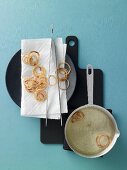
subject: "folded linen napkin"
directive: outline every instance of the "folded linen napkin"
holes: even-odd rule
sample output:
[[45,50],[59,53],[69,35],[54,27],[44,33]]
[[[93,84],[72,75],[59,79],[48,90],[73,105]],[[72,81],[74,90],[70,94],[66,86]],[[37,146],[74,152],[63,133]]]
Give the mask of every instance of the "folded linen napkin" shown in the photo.
[[[46,114],[49,119],[60,119],[60,114],[63,113],[67,113],[67,106],[66,91],[61,92],[63,91],[60,90],[60,97],[59,94],[58,83],[55,84],[57,85],[52,86],[48,86],[47,90],[48,98],[45,102],[39,102],[34,98],[32,94],[27,92],[24,86],[23,78],[27,77],[31,77],[33,68],[32,66],[26,65],[23,61],[21,62],[22,68],[21,77],[22,89],[21,108],[21,114],[22,116],[33,117],[42,118],[46,118]],[[57,40],[56,41],[55,43],[49,38],[46,39],[34,39],[22,40],[21,43],[21,56],[23,56],[28,53],[32,51],[36,51],[39,52],[40,56],[40,64],[44,67],[46,68],[47,73],[47,77],[50,75],[55,75],[56,73],[56,67],[61,61],[65,61],[66,47],[65,43],[64,45],[61,38]]]

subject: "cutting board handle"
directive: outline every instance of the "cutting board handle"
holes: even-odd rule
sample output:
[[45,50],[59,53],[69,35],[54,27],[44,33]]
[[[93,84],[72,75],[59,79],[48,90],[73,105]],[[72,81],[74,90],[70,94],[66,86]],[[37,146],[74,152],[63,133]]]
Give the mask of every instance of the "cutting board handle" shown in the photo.
[[66,38],[67,48],[67,54],[69,55],[72,60],[74,64],[76,69],[80,68],[78,66],[78,38],[75,36],[69,36]]

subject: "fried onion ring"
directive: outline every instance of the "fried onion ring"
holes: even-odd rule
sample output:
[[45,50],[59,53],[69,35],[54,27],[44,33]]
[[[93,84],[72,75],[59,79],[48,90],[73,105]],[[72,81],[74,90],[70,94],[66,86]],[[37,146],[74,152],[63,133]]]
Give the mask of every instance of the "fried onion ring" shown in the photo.
[[36,51],[32,51],[29,53],[24,55],[23,58],[23,62],[26,64],[33,66],[37,65],[39,62],[39,58],[40,54]]
[[28,92],[33,93],[35,90],[37,86],[37,84],[35,80],[32,78],[34,77],[30,78],[25,78],[24,80],[24,84],[25,88]]
[[40,55],[37,51],[31,51],[29,54],[28,62],[31,66],[35,66],[39,63],[39,59]]
[[62,90],[67,90],[69,88],[70,84],[70,83],[68,79],[65,80],[66,88],[61,87],[60,84],[63,82],[59,82],[59,88]]
[[58,79],[59,81],[63,81],[67,80],[68,76],[67,72],[68,74],[67,69],[63,68],[58,68],[57,71]]
[[[52,86],[56,85],[57,81],[57,79],[55,75],[49,75],[48,82],[49,80],[49,85]],[[55,80],[54,83],[51,83],[50,79],[53,78]]]
[[[33,71],[33,75],[36,77],[45,77],[46,75],[46,69],[43,67],[38,65],[34,67]],[[38,68],[39,70],[41,72],[38,72]]]
[[58,67],[59,68],[64,68],[62,66],[67,66],[68,69],[65,68],[67,71],[67,75],[69,75],[71,71],[71,67],[67,62],[63,62],[59,64]]
[[29,64],[29,60],[28,62],[29,58],[29,54],[25,54],[22,58],[22,60],[25,64]]
[[44,102],[47,98],[47,92],[41,89],[37,89],[34,94],[37,101],[41,101]]

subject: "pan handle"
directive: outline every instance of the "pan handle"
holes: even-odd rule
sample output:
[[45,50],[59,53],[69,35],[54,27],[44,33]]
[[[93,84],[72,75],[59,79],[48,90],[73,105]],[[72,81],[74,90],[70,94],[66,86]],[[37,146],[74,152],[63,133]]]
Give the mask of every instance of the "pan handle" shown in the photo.
[[93,104],[93,88],[94,82],[93,84],[94,77],[94,73],[93,66],[89,64],[88,63],[86,72],[87,82],[87,90],[88,100],[88,104],[94,105]]

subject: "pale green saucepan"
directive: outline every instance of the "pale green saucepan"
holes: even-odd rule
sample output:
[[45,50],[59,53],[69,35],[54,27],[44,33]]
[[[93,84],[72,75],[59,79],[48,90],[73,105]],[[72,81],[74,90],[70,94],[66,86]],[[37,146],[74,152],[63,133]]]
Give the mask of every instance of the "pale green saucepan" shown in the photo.
[[88,100],[88,104],[80,107],[73,111],[68,118],[65,125],[65,137],[68,144],[71,149],[77,154],[84,157],[89,158],[96,158],[101,156],[105,154],[111,150],[115,144],[118,137],[119,137],[120,133],[118,129],[117,124],[114,117],[113,117],[109,111],[104,108],[100,106],[96,105],[93,104],[93,99],[94,71],[92,65],[88,65],[86,75],[87,73],[87,82]]

